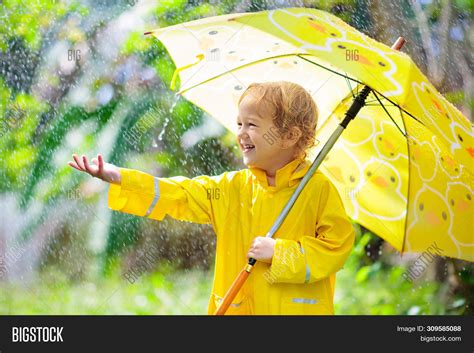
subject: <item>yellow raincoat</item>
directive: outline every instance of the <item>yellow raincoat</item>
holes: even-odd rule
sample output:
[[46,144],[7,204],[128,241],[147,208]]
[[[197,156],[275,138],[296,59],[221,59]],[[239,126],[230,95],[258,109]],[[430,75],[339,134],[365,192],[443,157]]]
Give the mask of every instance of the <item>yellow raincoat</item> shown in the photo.
[[[218,176],[199,176],[192,179],[180,176],[167,178],[156,177],[136,170],[120,168],[122,180],[121,185],[110,184],[108,206],[112,209],[161,221],[167,215],[179,220],[205,224],[211,223],[217,236],[215,272],[213,286],[207,313],[212,314],[235,278],[247,263],[247,253],[254,238],[266,234],[311,164],[308,160],[300,158],[294,160],[276,172],[275,186],[268,186],[265,172],[257,167],[224,173]],[[342,267],[352,248],[354,240],[354,230],[346,214],[340,197],[336,189],[324,174],[317,170],[302,192],[282,225],[275,235],[276,243],[272,264],[257,262],[250,276],[229,308],[227,314],[283,315],[288,314],[334,314],[333,303],[335,284],[335,273]]]

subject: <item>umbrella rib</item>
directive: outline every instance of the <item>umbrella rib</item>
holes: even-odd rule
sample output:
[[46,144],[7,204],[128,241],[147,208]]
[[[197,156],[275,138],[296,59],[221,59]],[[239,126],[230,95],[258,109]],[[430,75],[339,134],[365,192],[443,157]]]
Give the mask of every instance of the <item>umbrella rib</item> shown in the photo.
[[427,127],[427,126],[412,114],[407,111],[402,107],[398,104],[386,97],[384,95],[377,91],[373,89],[372,88],[372,92],[376,92],[385,99],[389,101],[392,105],[397,107],[406,114],[419,123],[425,127]]
[[195,84],[194,85],[183,90],[177,93],[181,95],[190,90],[196,87],[209,82],[222,76],[228,73],[233,73],[231,72],[236,71],[245,67],[253,65],[257,63],[272,59],[284,57],[296,56],[300,55],[296,53],[291,53],[289,54],[285,54],[269,57],[268,57],[254,61],[248,63],[234,68],[229,70],[225,66],[223,67],[227,69],[228,70],[217,75]]
[[373,91],[373,93],[377,100],[384,110],[389,117],[398,129],[402,134],[402,135],[406,137],[407,136],[406,133],[404,133],[392,117],[390,113],[388,111],[385,106],[381,101],[375,91]]
[[427,128],[428,128],[426,125],[413,115],[407,111],[402,107],[401,106],[390,99],[384,96],[384,95],[377,91],[372,89],[372,92],[376,92],[382,97],[391,103],[392,103],[393,106],[397,106],[400,109],[406,114],[408,115],[422,125]]
[[[395,107],[399,108],[399,106],[391,104],[387,104],[384,106],[391,107]],[[381,105],[379,104],[366,104],[363,106],[377,106],[377,107]]]
[[373,100],[365,102],[368,103],[368,104],[377,102],[377,99],[375,99]]
[[[403,256],[403,253],[405,249],[406,241],[406,236],[408,228],[409,206],[410,205],[409,198],[411,186],[411,182],[410,163],[411,159],[410,158],[411,154],[410,153],[410,145],[408,137],[407,139],[406,137],[407,155],[409,156],[408,161],[408,172],[407,191],[406,198],[407,202],[406,203],[406,214],[404,227],[404,231],[403,235],[402,244],[400,252],[400,256]],[[399,107],[400,111],[400,116],[405,129],[406,132],[407,130],[405,120],[403,116],[403,111],[404,110]],[[408,136],[408,131],[407,134]]]
[[[348,74],[344,75],[336,71],[326,67],[322,65],[309,60],[302,56],[303,55],[313,56],[314,55],[306,54],[297,54],[295,55],[306,61],[312,64],[320,67],[326,70],[343,77],[347,79],[345,80],[350,80],[358,83],[362,85],[366,85],[364,83],[347,75]],[[351,92],[353,91],[352,87],[351,89],[350,87]]]
[[346,82],[351,93],[353,98],[355,98],[355,96],[353,92],[353,89],[349,80],[346,76],[344,76],[345,82]]

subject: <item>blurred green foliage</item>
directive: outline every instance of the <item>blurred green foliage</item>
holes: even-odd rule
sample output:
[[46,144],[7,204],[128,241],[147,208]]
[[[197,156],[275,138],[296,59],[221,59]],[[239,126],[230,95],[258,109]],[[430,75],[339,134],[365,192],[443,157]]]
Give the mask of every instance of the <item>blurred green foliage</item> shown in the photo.
[[426,315],[464,314],[466,310],[464,297],[450,294],[448,284],[424,279],[414,283],[406,281],[402,274],[407,270],[407,265],[397,265],[389,264],[387,260],[388,256],[400,257],[393,250],[376,260],[372,260],[367,251],[370,247],[370,243],[376,243],[378,239],[368,231],[363,234],[359,231],[354,249],[344,267],[337,275],[335,306],[336,312],[351,315]]
[[92,315],[183,315],[202,315],[207,314],[207,306],[212,279],[207,272],[197,270],[182,272],[171,271],[169,267],[161,266],[158,272],[143,276],[132,285],[122,277],[112,276],[94,281],[82,281],[78,283],[73,283],[64,277],[63,271],[55,271],[50,269],[49,273],[43,275],[41,283],[31,286],[19,284],[9,284],[0,295],[0,315],[16,314],[21,315],[49,315],[54,313],[69,315],[80,315],[86,313]]

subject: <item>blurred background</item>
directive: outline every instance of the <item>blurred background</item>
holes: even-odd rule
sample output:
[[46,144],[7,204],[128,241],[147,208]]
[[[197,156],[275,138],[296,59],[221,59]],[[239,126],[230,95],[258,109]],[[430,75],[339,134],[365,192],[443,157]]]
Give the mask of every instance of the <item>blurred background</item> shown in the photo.
[[[470,0],[402,0],[394,2],[369,0],[339,1],[196,1],[174,0],[146,1],[17,1],[5,0],[0,8],[0,218],[0,315],[15,314],[205,314],[213,276],[215,236],[211,227],[176,221],[167,217],[163,223],[115,212],[107,208],[107,184],[80,173],[66,165],[72,153],[95,155],[102,152],[106,161],[122,167],[137,169],[159,176],[219,174],[225,171],[245,168],[234,137],[205,113],[182,98],[176,98],[169,85],[175,68],[164,48],[156,39],[142,35],[145,31],[209,16],[287,7],[313,7],[333,13],[364,33],[388,45],[402,34],[408,41],[404,48],[434,85],[471,120],[474,106],[473,53],[474,32],[473,19],[474,2]],[[474,282],[472,263],[437,257],[412,281],[405,280],[407,271],[421,254],[400,254],[376,235],[354,223],[357,232],[356,245],[347,263],[337,276],[336,314],[474,314]]]

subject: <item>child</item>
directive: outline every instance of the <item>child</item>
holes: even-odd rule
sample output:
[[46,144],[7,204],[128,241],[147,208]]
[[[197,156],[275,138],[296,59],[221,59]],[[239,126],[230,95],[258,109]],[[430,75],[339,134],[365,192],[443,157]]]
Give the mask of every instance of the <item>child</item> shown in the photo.
[[224,173],[218,176],[199,176],[192,179],[180,176],[166,178],[156,177],[136,170],[121,168],[104,163],[100,153],[90,166],[86,157],[73,155],[74,162],[69,162],[70,166],[111,183],[108,196],[108,204],[111,209],[161,221],[166,214],[176,219],[200,223],[211,223],[217,236],[214,282],[208,308],[208,314],[214,313],[227,290],[251,257],[258,260],[251,274],[229,308],[226,314],[334,314],[333,303],[336,272],[342,267],[352,248],[354,240],[354,230],[345,213],[341,198],[333,185],[320,171],[316,172],[305,187],[282,225],[273,238],[264,237],[312,163],[306,159],[306,150],[314,144],[318,111],[315,103],[307,91],[299,85],[287,81],[251,84],[239,100],[237,141],[243,153],[243,160],[249,169]]

